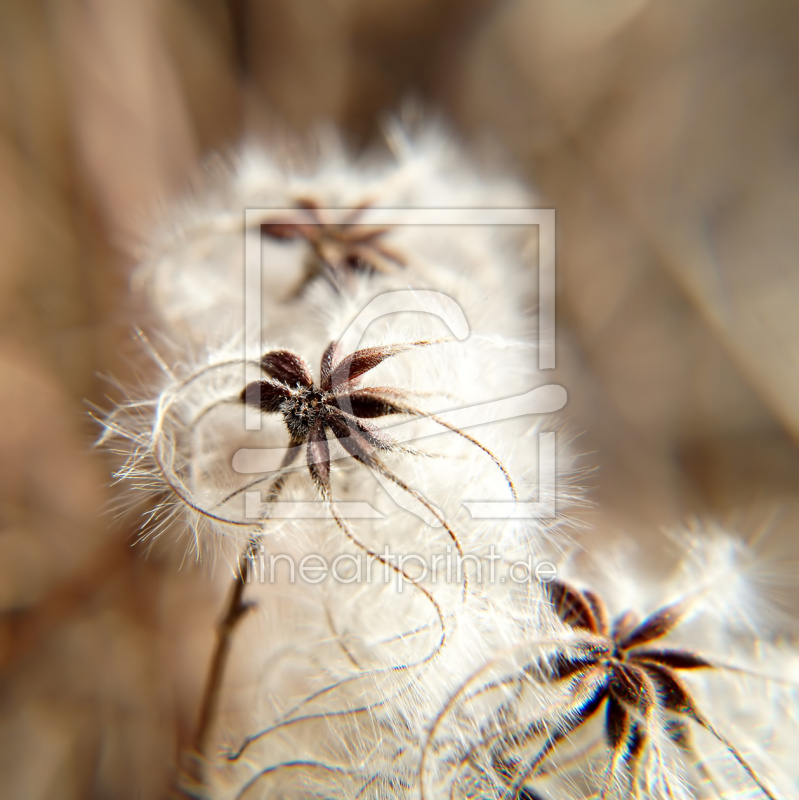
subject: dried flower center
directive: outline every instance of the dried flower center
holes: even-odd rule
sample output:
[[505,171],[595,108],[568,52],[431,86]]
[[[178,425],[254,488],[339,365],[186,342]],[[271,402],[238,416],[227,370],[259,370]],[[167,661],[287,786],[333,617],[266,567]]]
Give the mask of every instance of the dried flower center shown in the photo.
[[314,423],[326,414],[326,407],[328,399],[328,394],[313,387],[294,394],[281,403],[280,410],[290,433],[295,439],[302,441],[306,440]]

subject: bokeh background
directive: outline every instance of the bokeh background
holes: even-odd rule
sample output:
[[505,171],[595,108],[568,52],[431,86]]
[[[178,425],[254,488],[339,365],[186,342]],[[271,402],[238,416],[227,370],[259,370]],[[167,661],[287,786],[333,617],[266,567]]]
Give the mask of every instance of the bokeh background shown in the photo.
[[693,518],[719,521],[756,540],[786,604],[797,545],[799,458],[799,104],[799,5],[789,0],[355,0],[0,0],[0,796],[22,800],[167,797],[181,748],[188,742],[226,578],[131,547],[136,525],[110,514],[109,462],[90,447],[99,429],[87,416],[87,401],[107,406],[105,375],[130,378],[129,331],[141,316],[127,289],[138,233],[160,204],[181,193],[209,155],[233,149],[244,136],[272,141],[306,135],[321,123],[334,123],[357,150],[380,138],[380,121],[408,101],[447,120],[458,137],[499,153],[558,213],[558,381],[569,390],[566,425],[577,433],[593,508],[582,515],[593,527],[580,534],[591,549],[621,541],[653,562],[666,558],[673,543],[664,532]]

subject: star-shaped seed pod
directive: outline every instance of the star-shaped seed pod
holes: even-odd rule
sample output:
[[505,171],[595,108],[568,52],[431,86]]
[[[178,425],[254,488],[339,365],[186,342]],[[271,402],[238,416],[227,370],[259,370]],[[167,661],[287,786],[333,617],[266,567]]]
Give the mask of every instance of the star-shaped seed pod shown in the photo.
[[349,213],[338,223],[328,222],[323,218],[319,204],[312,200],[304,199],[297,202],[298,209],[295,217],[268,221],[261,224],[261,235],[277,241],[303,240],[309,245],[312,255],[311,272],[322,271],[336,286],[347,283],[355,273],[389,273],[405,266],[402,256],[386,244],[385,239],[391,228],[386,226],[363,225],[358,223],[371,203],[364,203]]
[[[530,782],[546,772],[545,764],[557,748],[595,716],[604,713],[604,731],[610,755],[604,778],[603,799],[620,780],[627,780],[630,796],[637,797],[639,788],[645,784],[643,761],[649,747],[657,748],[661,732],[695,765],[706,782],[713,786],[715,777],[692,745],[691,726],[699,726],[719,741],[765,798],[777,798],[732,742],[719,732],[699,707],[679,672],[724,668],[692,650],[652,645],[669,635],[683,619],[688,607],[683,601],[660,608],[641,621],[629,610],[611,623],[604,603],[593,591],[577,589],[558,579],[547,585],[548,597],[558,618],[579,636],[572,646],[530,667],[529,674],[543,674],[547,682],[565,685],[575,704],[547,730],[536,724],[502,738],[502,745],[495,751],[494,762],[510,783],[504,800],[530,797]],[[508,750],[524,749],[543,734],[544,739],[538,750],[526,758],[511,755]]]
[[[430,418],[473,444],[487,454],[504,474],[515,500],[516,494],[512,480],[502,464],[488,449],[467,434],[436,416],[426,414],[411,404],[407,391],[393,387],[357,387],[359,378],[387,359],[406,351],[437,343],[424,341],[364,348],[341,358],[335,341],[328,345],[321,359],[319,384],[315,383],[308,364],[302,357],[288,350],[269,351],[261,358],[260,366],[268,378],[250,383],[241,393],[239,400],[266,413],[280,413],[290,435],[289,449],[305,444],[308,471],[323,499],[330,502],[330,513],[339,528],[350,541],[372,558],[411,583],[432,605],[439,620],[441,635],[437,646],[418,663],[426,663],[441,650],[447,631],[444,611],[431,592],[417,581],[412,581],[403,568],[378,553],[359,540],[335,508],[331,487],[329,433],[352,458],[395,484],[425,507],[440,522],[462,559],[463,549],[454,531],[438,509],[385,465],[381,455],[387,452],[415,452],[396,442],[371,420],[387,416],[403,414]],[[468,579],[463,575],[461,599],[465,601]]]
[[329,433],[333,436],[354,459],[387,478],[418,499],[436,516],[454,539],[451,529],[430,504],[384,465],[380,453],[414,451],[397,443],[370,420],[392,415],[404,414],[430,418],[467,440],[485,452],[503,473],[515,497],[513,482],[501,462],[485,447],[468,435],[434,415],[429,415],[412,405],[407,392],[395,387],[377,387],[359,388],[356,383],[365,374],[387,359],[412,349],[437,343],[424,341],[364,348],[342,358],[338,355],[338,342],[330,342],[322,357],[319,384],[315,383],[308,364],[302,357],[288,350],[269,351],[261,359],[260,366],[269,378],[251,383],[241,392],[241,401],[266,413],[281,413],[288,430],[291,448],[307,443],[306,461],[310,475],[324,499],[331,500]]

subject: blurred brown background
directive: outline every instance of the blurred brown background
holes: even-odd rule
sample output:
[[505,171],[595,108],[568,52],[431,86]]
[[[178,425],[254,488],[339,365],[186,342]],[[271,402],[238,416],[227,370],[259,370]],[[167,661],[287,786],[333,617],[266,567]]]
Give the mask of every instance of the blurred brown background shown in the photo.
[[321,120],[337,123],[357,148],[379,137],[379,120],[411,96],[445,117],[465,140],[492,142],[558,212],[559,373],[570,394],[567,421],[592,472],[589,547],[611,536],[643,543],[656,555],[667,546],[659,531],[696,515],[737,525],[746,536],[766,530],[769,554],[795,555],[799,465],[799,274],[795,266],[799,232],[799,6],[789,0],[606,0],[259,0],[1,0],[0,5],[0,723],[0,796],[12,798],[153,798],[166,796],[177,753],[190,731],[226,575],[209,576],[129,546],[136,531],[108,514],[108,462],[89,449],[96,432],[83,401],[104,402],[103,373],[126,378],[125,344],[138,314],[125,294],[132,238],[157,203],[181,191],[205,153],[234,146],[244,133],[305,132]]

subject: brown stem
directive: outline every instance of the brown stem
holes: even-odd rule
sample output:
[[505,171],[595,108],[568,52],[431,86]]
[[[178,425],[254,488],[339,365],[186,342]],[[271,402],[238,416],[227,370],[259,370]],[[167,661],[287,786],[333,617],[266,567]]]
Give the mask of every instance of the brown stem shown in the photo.
[[[240,620],[251,606],[243,600],[245,587],[249,581],[252,562],[259,545],[260,533],[251,537],[246,547],[239,556],[236,576],[229,591],[224,614],[216,628],[216,641],[202,697],[193,746],[195,761],[190,777],[199,784],[204,786],[203,773],[204,759],[207,755],[208,739],[218,709],[226,666],[232,644],[232,636]],[[284,470],[297,458],[300,442],[292,441],[277,472]],[[277,497],[285,481],[285,474],[279,474],[272,484],[266,503],[273,502]]]
[[250,606],[243,599],[245,585],[250,579],[250,563],[257,550],[259,537],[253,537],[239,557],[237,574],[229,591],[227,601],[225,605],[226,611],[216,630],[216,642],[203,694],[193,746],[194,751],[202,756],[206,755],[206,751],[211,724],[215,718],[221,693],[221,686],[235,628]]

